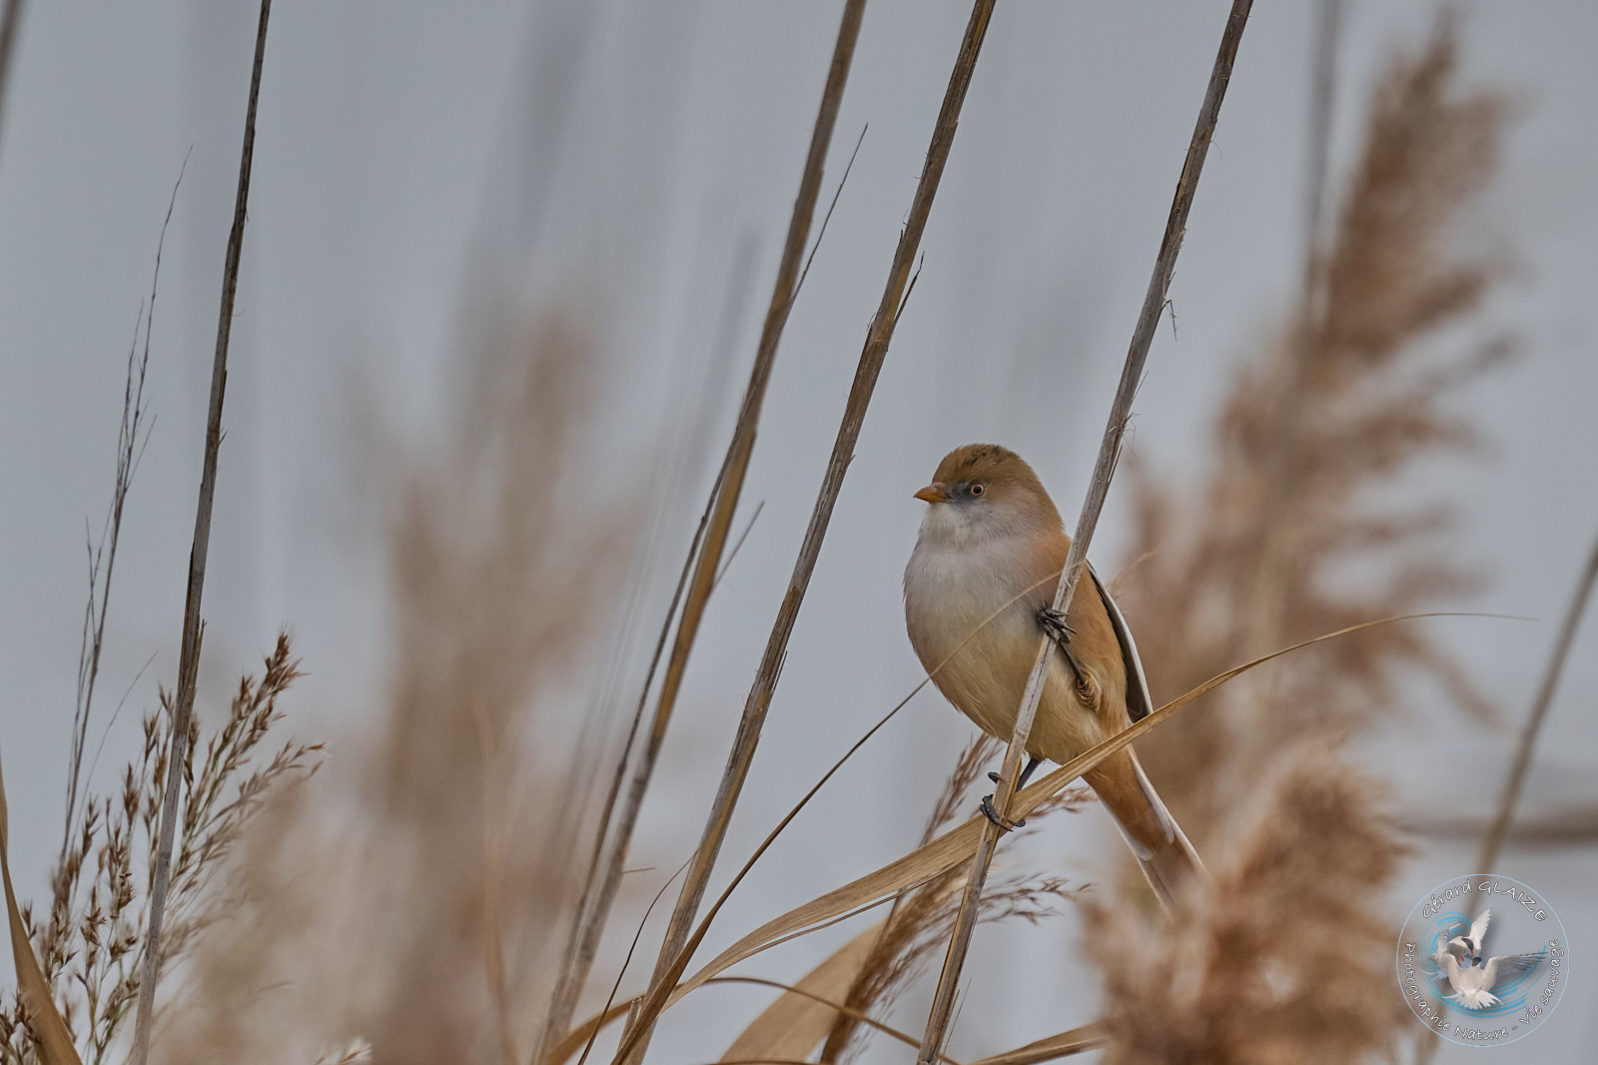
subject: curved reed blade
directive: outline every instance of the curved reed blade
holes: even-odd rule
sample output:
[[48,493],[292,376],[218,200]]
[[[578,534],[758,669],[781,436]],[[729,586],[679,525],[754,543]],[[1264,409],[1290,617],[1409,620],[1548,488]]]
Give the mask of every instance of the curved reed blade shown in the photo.
[[[746,934],[662,998],[661,1011],[738,963],[788,939],[812,932],[889,900],[907,889],[919,887],[973,856],[988,820],[977,814],[960,825],[874,871],[792,909]],[[1042,777],[1016,793],[1011,815],[1025,818],[1105,758],[1134,742],[1204,695],[1235,678],[1273,660],[1320,643],[1397,622],[1439,617],[1505,617],[1475,612],[1430,612],[1371,620],[1295,643],[1221,672],[1158,708],[1141,721]],[[647,996],[640,996],[588,1018],[555,1046],[545,1065],[560,1065],[585,1045],[592,1035],[623,1015]]]
[[1096,1025],[1086,1025],[1035,1041],[1013,1050],[979,1059],[969,1065],[1026,1065],[1053,1060],[1104,1046],[1106,1041]]
[[17,905],[9,869],[8,850],[9,835],[3,776],[0,771],[0,878],[3,882],[18,992],[28,1012],[28,1018],[37,1037],[36,1047],[43,1065],[82,1065],[65,1022],[56,1006],[33,949]]

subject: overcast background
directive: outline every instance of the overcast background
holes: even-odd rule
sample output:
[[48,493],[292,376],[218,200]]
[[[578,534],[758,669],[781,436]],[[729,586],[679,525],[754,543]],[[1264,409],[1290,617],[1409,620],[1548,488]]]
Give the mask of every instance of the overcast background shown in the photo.
[[[600,309],[619,454],[640,461],[698,403],[724,439],[773,275],[837,23],[839,4],[278,2],[268,42],[205,609],[202,713],[291,626],[310,674],[288,701],[300,736],[354,736],[383,670],[383,592],[362,471],[362,427],[371,417],[425,440],[461,380],[457,342],[484,277],[530,304],[560,298]],[[0,713],[18,887],[41,894],[58,834],[85,581],[83,537],[109,498],[124,361],[174,180],[191,152],[166,243],[148,386],[157,420],[129,503],[102,676],[102,714],[132,687],[101,766],[119,765],[157,682],[173,684],[222,258],[232,202],[257,6],[238,2],[61,3],[29,4],[21,27],[0,141]],[[896,337],[797,630],[746,800],[724,854],[741,858],[824,767],[921,675],[903,635],[899,578],[921,511],[910,495],[952,445],[996,439],[1029,456],[1068,513],[1080,499],[1228,5],[1221,0],[1101,4],[1012,0],[995,16],[924,243],[925,265]],[[1497,445],[1490,461],[1437,463],[1416,480],[1463,505],[1462,544],[1492,575],[1488,592],[1458,606],[1540,619],[1437,623],[1514,723],[1524,714],[1573,581],[1597,530],[1598,176],[1598,6],[1581,0],[1498,3],[1463,3],[1463,77],[1510,90],[1519,108],[1499,178],[1473,211],[1475,240],[1511,252],[1516,269],[1483,318],[1514,336],[1524,357],[1470,389],[1461,401]],[[788,574],[967,14],[965,5],[879,0],[870,4],[832,149],[825,196],[862,127],[870,128],[782,344],[745,498],[766,508],[711,609],[643,834],[692,844]],[[1171,292],[1177,325],[1158,331],[1130,447],[1164,472],[1195,472],[1227,370],[1298,286],[1313,4],[1259,3],[1249,23]],[[928,692],[822,795],[727,910],[707,948],[906,849],[968,725]],[[1041,931],[979,930],[973,984],[950,1053],[972,1057],[1091,1020],[1072,915]],[[1491,805],[1512,739],[1439,710],[1394,729],[1370,753],[1416,814],[1481,813]],[[1508,1055],[1587,1062],[1598,1033],[1588,943],[1598,942],[1591,849],[1508,852],[1502,870],[1545,892],[1562,914],[1576,957],[1563,1009]],[[1591,802],[1598,624],[1580,634],[1527,791],[1526,814]],[[1397,47],[1424,39],[1437,11],[1431,0],[1346,3],[1333,172],[1347,167],[1372,75]],[[708,989],[669,1014],[656,1053],[664,1060],[705,1060],[757,1010],[764,991]],[[1468,870],[1474,839],[1433,841],[1382,904],[1398,918],[1433,883]],[[1035,851],[1074,875],[1092,875],[1103,827],[1096,812],[1049,829]],[[728,389],[692,389],[728,299],[748,271]],[[669,498],[662,547],[672,569],[703,496],[704,470],[692,490]],[[792,977],[827,946],[823,936],[768,956],[763,972]],[[1093,554],[1116,565],[1127,525],[1114,491]],[[591,475],[606,484],[652,472],[603,455]],[[984,1015],[1002,999],[1027,1028],[994,1031]],[[659,589],[649,586],[637,627],[658,625]],[[860,816],[860,799],[913,817]],[[687,851],[652,855],[669,870]],[[1476,1060],[1448,1045],[1439,1061]]]

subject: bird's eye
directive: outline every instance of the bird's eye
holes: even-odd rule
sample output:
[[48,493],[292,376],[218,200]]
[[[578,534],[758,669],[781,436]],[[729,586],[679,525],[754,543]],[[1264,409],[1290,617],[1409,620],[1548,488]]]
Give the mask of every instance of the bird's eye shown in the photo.
[[980,482],[973,482],[969,487],[969,494],[973,497],[980,497],[985,494],[986,489],[984,484]]

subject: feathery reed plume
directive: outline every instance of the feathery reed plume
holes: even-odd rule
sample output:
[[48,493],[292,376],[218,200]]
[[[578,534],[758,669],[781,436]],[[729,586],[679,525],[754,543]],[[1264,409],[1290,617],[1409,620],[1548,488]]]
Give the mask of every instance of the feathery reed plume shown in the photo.
[[189,959],[190,993],[161,1034],[163,1059],[174,1063],[231,1060],[302,1062],[347,1052],[387,1062],[506,1062],[531,1054],[539,1000],[548,993],[559,927],[580,871],[582,801],[555,788],[568,772],[563,716],[583,676],[634,528],[633,484],[595,481],[590,467],[605,427],[593,418],[600,399],[596,349],[589,332],[558,311],[515,322],[492,309],[480,318],[493,324],[463,344],[460,391],[444,432],[420,447],[381,438],[373,453],[387,508],[382,516],[390,590],[387,675],[376,725],[346,745],[334,769],[277,807],[241,849],[228,885],[245,900]]
[[1248,817],[1208,850],[1212,884],[1193,883],[1178,900],[1173,921],[1156,920],[1125,896],[1112,905],[1088,899],[1087,946],[1104,976],[1101,1033],[1108,1038],[1105,1065],[1169,1065],[1174,1062],[1204,1062],[1208,1065],[1351,1065],[1392,1044],[1403,1027],[1404,1005],[1392,987],[1392,931],[1378,915],[1377,894],[1392,877],[1404,852],[1388,819],[1370,797],[1376,783],[1350,770],[1336,755],[1306,744],[1283,756],[1251,797]]
[[[485,355],[459,416],[457,445],[440,466],[414,474],[390,533],[397,590],[396,669],[375,785],[385,835],[405,860],[390,873],[406,886],[410,911],[398,927],[382,1018],[368,1034],[382,1059],[392,1061],[464,1060],[483,1028],[482,943],[499,937],[512,956],[541,946],[578,866],[566,814],[541,815],[516,799],[516,765],[528,766],[537,720],[591,639],[625,538],[626,513],[584,510],[591,489],[581,482],[584,415],[594,403],[587,367],[593,344],[575,324],[552,314],[532,337],[530,357],[518,359],[508,350]],[[490,929],[485,904],[496,889],[531,919],[528,928]],[[499,855],[500,869],[484,868],[483,839],[520,842]],[[415,971],[450,979],[416,981]],[[490,737],[488,757],[478,738]]]
[[[167,779],[177,777],[181,799],[163,950],[169,962],[186,957],[200,936],[235,905],[217,879],[243,832],[282,785],[308,776],[320,764],[321,746],[288,741],[272,750],[267,742],[283,717],[277,701],[301,674],[287,635],[281,635],[258,677],[244,676],[223,721],[211,732],[192,719],[181,765],[172,768],[171,728],[175,705],[169,692],[160,692],[160,709],[144,716],[141,752],[124,768],[117,793],[86,797],[82,822],[53,874],[49,914],[37,922],[27,906],[22,917],[85,1063],[105,1062],[125,1029],[142,980],[146,922],[160,809]],[[0,1009],[0,1060],[26,1065],[37,1060],[18,999]]]
[[[1497,340],[1428,352],[1421,342],[1444,328],[1470,319],[1499,273],[1494,260],[1458,248],[1453,239],[1467,207],[1492,174],[1506,115],[1505,101],[1493,92],[1460,85],[1454,31],[1446,20],[1423,48],[1397,57],[1380,78],[1367,121],[1364,147],[1350,179],[1327,257],[1324,305],[1302,368],[1302,414],[1292,428],[1299,438],[1279,505],[1265,512],[1270,457],[1277,449],[1275,408],[1293,374],[1301,312],[1294,311],[1241,368],[1215,427],[1216,466],[1194,494],[1184,495],[1145,469],[1137,470],[1135,564],[1116,589],[1150,664],[1156,702],[1262,647],[1245,646],[1257,630],[1248,575],[1258,563],[1262,524],[1281,523],[1288,563],[1280,571],[1283,643],[1373,617],[1413,613],[1439,598],[1472,590],[1473,574],[1439,538],[1453,520],[1448,505],[1416,493],[1378,495],[1420,459],[1471,450],[1482,443],[1472,426],[1448,407],[1449,394],[1507,356],[1507,345]],[[1279,665],[1269,710],[1232,688],[1214,712],[1192,715],[1139,748],[1180,819],[1200,839],[1240,806],[1234,785],[1253,779],[1282,745],[1311,724],[1342,732],[1362,727],[1394,706],[1395,681],[1406,668],[1427,671],[1478,718],[1492,710],[1462,669],[1420,626],[1395,626],[1365,631]],[[1349,562],[1384,568],[1375,580],[1348,581]],[[1192,767],[1219,765],[1227,772],[1196,774]]]
[[[962,862],[922,885],[900,896],[841,1004],[849,1011],[838,1014],[818,1060],[827,1063],[852,1060],[862,1049],[870,1030],[859,1018],[885,1015],[905,988],[921,974],[952,926],[968,863]],[[1054,903],[1076,895],[1061,878],[1022,873],[1000,877],[983,897],[979,921],[990,922],[1018,918],[1034,923],[1057,913]],[[923,846],[941,832],[966,818],[971,792],[1000,750],[999,740],[983,734],[965,747],[941,790],[920,842]],[[1078,785],[1060,792],[1031,814],[1022,835],[1033,831],[1043,815],[1062,810],[1076,811],[1094,800],[1091,789]]]

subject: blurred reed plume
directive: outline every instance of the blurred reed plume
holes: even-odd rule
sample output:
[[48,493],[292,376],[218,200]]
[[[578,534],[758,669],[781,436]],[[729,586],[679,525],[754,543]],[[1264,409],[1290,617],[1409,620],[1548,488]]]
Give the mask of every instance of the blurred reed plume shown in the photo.
[[[962,862],[922,885],[899,896],[876,941],[855,974],[842,1003],[850,1012],[838,1012],[818,1060],[827,1063],[857,1059],[873,1030],[861,1023],[858,1015],[880,1017],[887,1013],[904,989],[914,982],[946,941],[956,913],[969,862]],[[1057,902],[1078,897],[1082,888],[1071,888],[1063,878],[1025,872],[996,877],[984,895],[979,919],[985,923],[1019,918],[1033,924],[1058,914]],[[968,816],[972,790],[1003,750],[1000,740],[982,734],[966,746],[944,784],[920,841],[922,845]],[[1021,836],[1036,830],[1038,822],[1050,812],[1079,810],[1093,801],[1092,790],[1080,785],[1065,789],[1031,814]]]
[[[117,794],[85,796],[82,821],[54,872],[48,915],[38,920],[24,903],[22,916],[55,1000],[85,1062],[113,1061],[138,991],[144,952],[144,921],[161,798],[170,767],[172,694],[160,691],[160,709],[144,716],[141,753],[124,768]],[[164,984],[175,963],[186,959],[207,930],[225,917],[238,902],[218,877],[230,855],[265,804],[283,784],[310,775],[321,761],[322,746],[287,741],[273,751],[267,741],[282,718],[277,701],[300,675],[287,635],[280,636],[259,677],[244,676],[224,720],[213,730],[203,730],[195,717],[181,767],[181,821],[176,837],[167,934],[163,940]],[[24,1065],[39,1061],[30,1020],[13,991],[0,1011],[0,1061]]]
[[[1241,363],[1215,426],[1213,466],[1190,492],[1144,468],[1137,469],[1133,562],[1117,589],[1147,661],[1157,703],[1240,660],[1371,618],[1416,612],[1480,587],[1480,578],[1443,537],[1454,519],[1450,505],[1404,485],[1416,462],[1479,449],[1484,441],[1448,403],[1450,394],[1508,356],[1508,344],[1485,333],[1476,313],[1500,272],[1497,260],[1463,246],[1460,237],[1472,199],[1493,176],[1508,109],[1500,94],[1460,83],[1455,33],[1446,19],[1423,48],[1397,56],[1378,80],[1365,125],[1364,142],[1324,258],[1324,290],[1288,313],[1255,353]],[[1486,719],[1494,707],[1455,660],[1418,625],[1369,630],[1289,658],[1260,675],[1269,686],[1231,685],[1213,697],[1220,705],[1185,716],[1138,747],[1179,818],[1200,841],[1244,805],[1238,786],[1257,778],[1289,740],[1311,733],[1343,737],[1396,709],[1400,675],[1420,670],[1445,686],[1466,713]],[[1280,572],[1260,580],[1266,530],[1282,544]],[[1281,493],[1269,491],[1272,456],[1290,455]],[[1280,624],[1261,629],[1257,618],[1279,596]],[[1194,771],[1224,765],[1225,773]]]
[[[570,767],[543,746],[543,735],[577,694],[569,688],[616,584],[630,527],[626,510],[596,508],[585,458],[594,407],[593,342],[573,320],[555,312],[523,333],[487,339],[446,446],[434,462],[416,462],[388,530],[395,613],[393,672],[378,760],[370,769],[388,890],[403,892],[379,969],[389,984],[367,1034],[384,1061],[472,1060],[476,1049],[486,1060],[526,1041],[510,1027],[527,1023],[539,952],[547,945],[577,870],[579,798],[561,785]],[[493,1054],[476,1044],[481,1032],[500,1032]]]
[[1101,1027],[1109,1042],[1104,1065],[1171,1065],[1182,1061],[1215,1065],[1337,1065],[1366,1060],[1409,1030],[1405,1007],[1393,988],[1391,931],[1380,915],[1380,896],[1404,855],[1391,823],[1370,796],[1380,788],[1337,757],[1316,746],[1303,745],[1280,757],[1277,769],[1252,789],[1243,815],[1207,851],[1213,883],[1192,885],[1169,922],[1131,906],[1085,900],[1088,950],[1104,973]]
[[601,618],[622,572],[622,553],[632,534],[628,508],[599,503],[587,469],[595,426],[595,350],[589,335],[564,314],[552,313],[471,340],[454,415],[424,453],[382,443],[374,452],[387,488],[383,535],[391,591],[388,672],[380,705],[317,788],[277,807],[230,876],[249,903],[213,935],[192,964],[194,994],[159,1038],[167,1061],[344,1061],[368,1054],[384,1062],[522,1061],[527,1053],[553,945],[579,866],[581,795],[573,795],[570,727]]

